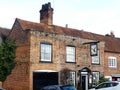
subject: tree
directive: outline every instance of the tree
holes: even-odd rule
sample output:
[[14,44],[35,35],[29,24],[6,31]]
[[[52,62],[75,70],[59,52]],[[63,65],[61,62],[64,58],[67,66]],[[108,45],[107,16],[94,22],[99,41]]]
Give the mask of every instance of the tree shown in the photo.
[[60,73],[60,81],[62,85],[66,85],[71,83],[69,81],[70,77],[70,70],[67,68],[65,68],[61,70]]
[[100,78],[99,81],[95,84],[97,85],[103,82],[109,81],[109,79],[104,77],[103,73],[101,76],[100,74]]
[[12,70],[15,66],[16,62],[14,61],[15,55],[15,51],[16,47],[15,43],[11,41],[8,39],[6,39],[0,46],[0,81],[2,82],[6,80],[7,76],[11,74]]

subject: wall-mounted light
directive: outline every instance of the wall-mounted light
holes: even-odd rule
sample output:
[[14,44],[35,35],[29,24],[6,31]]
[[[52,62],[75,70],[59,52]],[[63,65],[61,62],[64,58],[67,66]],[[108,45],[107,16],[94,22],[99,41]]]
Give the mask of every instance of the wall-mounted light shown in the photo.
[[74,41],[77,40],[73,38],[72,40]]
[[48,35],[49,34],[45,34],[46,38]]

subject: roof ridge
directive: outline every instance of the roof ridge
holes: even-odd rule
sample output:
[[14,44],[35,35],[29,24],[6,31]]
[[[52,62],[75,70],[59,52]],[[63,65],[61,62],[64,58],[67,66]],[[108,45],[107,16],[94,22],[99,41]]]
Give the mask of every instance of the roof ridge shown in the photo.
[[[65,27],[56,25],[48,25],[43,23],[39,23],[25,20],[17,18],[16,19],[19,23],[23,29],[24,30],[33,30],[45,32],[50,33],[54,33],[63,35],[67,35],[73,37],[77,37],[87,39],[95,40],[104,41],[105,43],[105,50],[107,51],[120,52],[120,47],[119,49],[120,42],[120,38],[112,37],[99,34],[86,31],[72,28]],[[113,48],[114,47],[116,48]]]
[[[23,30],[30,29],[33,30],[34,28],[26,28],[27,26],[26,25],[23,25],[24,23],[27,23],[27,24],[32,24],[33,26],[36,25],[37,26],[38,25],[39,28],[41,25],[43,25],[48,28],[50,26],[55,28],[61,28],[61,29],[64,29],[63,31],[70,30],[72,31],[72,30],[75,30],[75,32],[79,32],[79,33],[85,33],[90,35],[94,35],[94,36],[100,36],[100,37],[104,37],[105,38],[107,37],[108,38],[120,39],[120,38],[117,37],[117,38],[116,37],[109,37],[109,36],[106,36],[101,34],[93,33],[92,32],[85,31],[83,29],[80,30],[80,29],[68,28],[68,27],[58,26],[58,25],[48,25],[43,23],[32,22],[33,21],[23,20],[24,19],[16,18],[16,19],[20,24],[23,29]],[[86,40],[87,38],[90,39],[90,38],[86,37]],[[30,27],[32,27],[31,25]],[[71,32],[74,33],[74,32]],[[37,25],[36,24],[37,24]],[[58,31],[59,32],[59,31]]]

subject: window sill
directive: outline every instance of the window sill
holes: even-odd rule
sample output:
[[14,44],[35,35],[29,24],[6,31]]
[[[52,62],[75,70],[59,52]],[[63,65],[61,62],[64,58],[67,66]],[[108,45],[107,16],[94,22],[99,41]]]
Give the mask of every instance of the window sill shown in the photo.
[[67,62],[65,63],[76,64],[76,62],[75,62]]
[[109,68],[117,69],[116,68],[118,67],[113,67],[109,66]]
[[54,63],[51,61],[40,61],[40,63]]

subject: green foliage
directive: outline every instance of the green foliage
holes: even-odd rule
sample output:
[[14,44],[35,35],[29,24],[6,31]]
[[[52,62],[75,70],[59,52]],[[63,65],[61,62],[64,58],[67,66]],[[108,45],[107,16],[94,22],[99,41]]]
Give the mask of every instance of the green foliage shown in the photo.
[[109,79],[104,77],[104,75],[101,75],[99,80],[97,84],[97,85],[103,82],[109,81]]
[[78,86],[77,89],[78,90],[83,90],[82,86]]
[[70,75],[70,70],[67,68],[65,68],[61,70],[60,73],[60,81],[62,85],[66,85],[71,83],[69,81]]
[[12,69],[15,67],[16,62],[14,61],[15,55],[15,51],[16,47],[15,43],[14,43],[11,41],[7,39],[0,45],[0,81],[3,81],[1,82],[5,81],[8,75],[11,74]]

